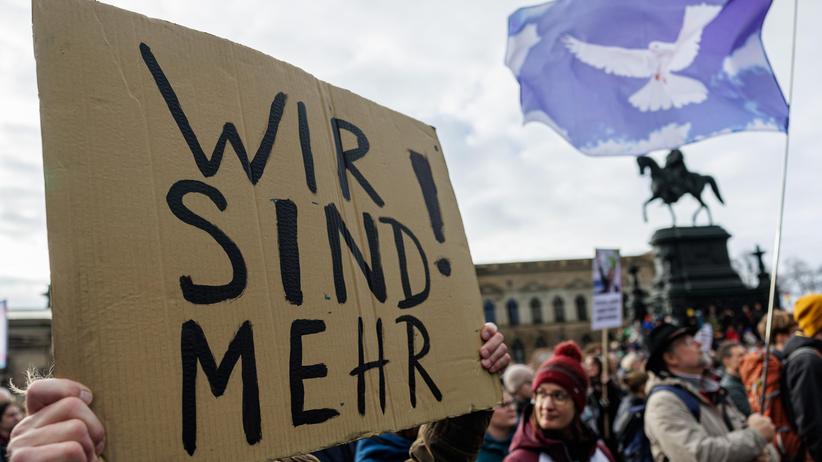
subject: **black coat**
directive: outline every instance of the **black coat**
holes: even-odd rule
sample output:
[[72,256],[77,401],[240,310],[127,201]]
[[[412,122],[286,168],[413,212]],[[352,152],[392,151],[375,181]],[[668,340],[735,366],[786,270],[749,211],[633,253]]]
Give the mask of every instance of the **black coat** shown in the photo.
[[[822,405],[822,399],[819,399],[819,394],[822,389],[822,341],[811,338],[799,336],[793,336],[786,345],[783,354],[788,360],[784,373],[787,387],[787,398],[782,401],[791,405],[791,414],[799,434],[810,456],[817,462],[822,462]],[[817,352],[800,353],[791,358],[792,353],[802,347],[811,347]]]

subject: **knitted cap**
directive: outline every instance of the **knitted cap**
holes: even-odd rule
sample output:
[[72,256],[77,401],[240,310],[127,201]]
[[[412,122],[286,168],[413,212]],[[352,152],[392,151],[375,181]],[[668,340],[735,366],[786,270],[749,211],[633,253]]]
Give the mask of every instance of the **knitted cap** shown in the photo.
[[575,405],[577,413],[581,413],[585,406],[588,384],[588,378],[582,365],[582,353],[575,342],[569,340],[556,345],[553,356],[541,365],[531,387],[535,392],[542,383],[552,383],[561,387],[570,394]]
[[793,314],[795,320],[806,336],[811,337],[815,336],[822,328],[822,294],[810,294],[799,298],[796,302],[794,307]]

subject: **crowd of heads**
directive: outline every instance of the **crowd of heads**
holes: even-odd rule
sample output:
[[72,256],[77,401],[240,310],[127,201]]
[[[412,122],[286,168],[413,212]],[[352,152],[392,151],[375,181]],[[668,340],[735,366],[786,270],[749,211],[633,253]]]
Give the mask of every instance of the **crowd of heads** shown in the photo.
[[[796,334],[813,337],[822,332],[822,295],[800,298],[792,314],[778,309],[774,311],[770,336],[766,332],[767,316],[760,304],[753,307],[743,306],[739,311],[710,309],[704,313],[688,309],[686,318],[675,323],[669,319],[647,320],[628,326],[617,341],[611,341],[609,351],[604,355],[600,343],[579,346],[572,341],[560,342],[546,355],[544,348],[534,352],[541,357],[528,363],[511,365],[502,376],[505,400],[495,409],[493,434],[485,435],[498,439],[506,433],[499,430],[501,425],[508,424],[508,439],[514,451],[523,428],[530,426],[541,431],[543,436],[562,438],[591,432],[609,449],[615,460],[644,460],[626,455],[629,435],[625,435],[626,423],[633,405],[644,403],[653,382],[660,383],[669,377],[703,377],[714,380],[744,416],[752,414],[751,401],[741,377],[745,357],[762,357],[768,340],[771,354],[780,355],[789,339]],[[757,421],[756,425],[767,436],[767,424]],[[512,420],[511,413],[515,408],[518,417]]]
[[[439,438],[471,439],[467,433],[485,434],[476,459],[470,449],[460,461],[495,462],[589,461],[602,462],[668,460],[822,460],[822,445],[817,430],[822,427],[822,404],[817,396],[822,386],[822,293],[799,298],[791,313],[775,311],[770,328],[758,309],[743,309],[731,323],[723,310],[719,318],[710,309],[707,316],[695,311],[676,324],[664,319],[631,325],[606,348],[599,344],[583,345],[567,340],[537,351],[529,364],[510,364],[503,338],[492,323],[483,327],[481,358],[498,358],[483,366],[490,373],[501,371],[502,400],[490,416],[483,411],[468,414],[488,417],[487,426],[449,427]],[[365,462],[405,461],[416,441],[430,442],[415,428],[346,444],[294,460]],[[24,409],[7,390],[0,388],[0,462],[14,430],[10,446],[16,454],[31,453],[38,445],[26,440],[33,432],[21,436],[30,421],[56,403],[42,402],[39,411],[27,397],[27,405],[34,413],[15,429],[24,417]],[[52,385],[33,384],[28,393],[30,398],[36,387],[60,389],[56,399],[73,399],[86,388],[66,379],[51,379]],[[102,424],[93,416],[87,435],[97,443],[87,454],[100,454],[105,440]],[[772,371],[764,385],[760,379],[769,366]],[[441,446],[451,449],[451,442],[443,440]],[[86,392],[85,406],[92,401]]]

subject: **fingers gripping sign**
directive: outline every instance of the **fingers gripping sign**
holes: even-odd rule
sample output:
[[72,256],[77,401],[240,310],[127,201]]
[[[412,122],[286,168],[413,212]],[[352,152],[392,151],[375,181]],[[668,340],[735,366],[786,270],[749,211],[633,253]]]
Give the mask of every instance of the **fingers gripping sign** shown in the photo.
[[75,461],[82,462],[99,460],[99,456],[105,447],[105,431],[103,425],[89,407],[93,399],[91,391],[79,383],[65,379],[44,379],[33,382],[26,393],[26,408],[29,415],[14,428],[8,448],[9,461],[19,462],[42,461]]
[[480,354],[482,366],[491,373],[501,372],[507,367],[511,360],[507,347],[504,342],[504,337],[498,330],[497,326],[492,323],[486,323],[481,330],[481,337],[484,343],[480,350]]

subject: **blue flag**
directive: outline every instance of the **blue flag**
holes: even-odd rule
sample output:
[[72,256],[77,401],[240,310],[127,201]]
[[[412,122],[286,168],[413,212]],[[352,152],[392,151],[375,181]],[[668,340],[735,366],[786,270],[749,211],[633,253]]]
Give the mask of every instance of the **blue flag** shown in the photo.
[[508,45],[506,61],[521,85],[521,103],[525,121],[540,121],[552,127],[580,151],[590,155],[640,155],[654,150],[672,148],[716,135],[746,130],[787,131],[788,108],[762,46],[761,27],[772,0],[557,0],[551,3],[519,9],[509,17]]

